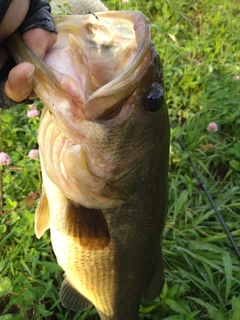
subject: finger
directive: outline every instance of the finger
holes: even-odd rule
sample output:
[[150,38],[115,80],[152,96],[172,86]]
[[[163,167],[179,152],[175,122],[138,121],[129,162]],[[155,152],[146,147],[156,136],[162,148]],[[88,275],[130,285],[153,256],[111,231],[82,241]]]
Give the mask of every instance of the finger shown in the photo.
[[20,102],[28,98],[32,91],[33,85],[34,70],[34,66],[30,63],[24,62],[14,67],[10,72],[7,80],[5,84],[5,91],[9,98],[17,102]]
[[39,28],[34,28],[36,29],[31,29],[27,31],[23,34],[23,39],[25,43],[26,43],[30,50],[34,52],[36,56],[38,56],[42,60],[44,56],[47,51],[54,45],[57,40],[57,34],[53,32],[47,32],[46,30]]

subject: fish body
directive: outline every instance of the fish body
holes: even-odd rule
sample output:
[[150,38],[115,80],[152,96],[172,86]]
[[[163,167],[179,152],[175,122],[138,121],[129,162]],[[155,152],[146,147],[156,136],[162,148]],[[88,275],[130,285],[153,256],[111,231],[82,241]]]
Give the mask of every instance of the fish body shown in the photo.
[[45,64],[32,55],[17,38],[12,38],[9,45],[17,61],[31,61],[35,66],[35,91],[45,104],[42,114],[38,136],[42,168],[43,190],[35,216],[35,229],[38,239],[50,227],[52,245],[59,264],[65,271],[65,277],[60,292],[61,303],[69,309],[82,310],[94,305],[102,320],[137,320],[141,298],[154,299],[160,294],[164,281],[161,239],[167,210],[168,194],[167,178],[168,172],[169,126],[167,109],[164,99],[163,72],[161,63],[151,41],[149,23],[143,14],[136,12],[114,12],[110,11],[87,15],[57,17],[55,23],[59,33],[59,40],[45,58]]

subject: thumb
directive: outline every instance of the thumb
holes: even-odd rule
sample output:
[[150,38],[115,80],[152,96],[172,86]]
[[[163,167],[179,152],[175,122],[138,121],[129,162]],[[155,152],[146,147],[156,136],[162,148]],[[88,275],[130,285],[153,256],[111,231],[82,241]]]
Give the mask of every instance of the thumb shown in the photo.
[[13,100],[13,101],[20,102],[28,98],[32,91],[33,86],[34,70],[35,69],[33,65],[29,63],[25,62],[14,67],[9,73],[7,81],[6,81],[4,89],[9,98]]

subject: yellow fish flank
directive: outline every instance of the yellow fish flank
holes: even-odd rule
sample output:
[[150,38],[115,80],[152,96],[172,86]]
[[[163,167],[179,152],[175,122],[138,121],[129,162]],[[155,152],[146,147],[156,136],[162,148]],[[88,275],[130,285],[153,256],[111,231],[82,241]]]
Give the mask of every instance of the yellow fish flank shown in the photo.
[[94,304],[102,320],[137,320],[141,298],[154,299],[160,294],[164,281],[161,239],[167,210],[168,194],[167,178],[168,172],[169,126],[167,109],[164,99],[163,72],[159,57],[152,44],[149,22],[142,13],[128,11],[110,11],[78,16],[62,16],[54,19],[59,33],[58,42],[48,53],[43,62],[37,59],[25,46],[19,36],[13,35],[9,40],[9,47],[17,62],[28,61],[35,65],[35,91],[45,105],[42,113],[38,136],[42,167],[43,191],[35,214],[35,231],[39,239],[50,227],[52,245],[59,265],[65,270],[65,277],[60,292],[61,303],[67,308],[75,310],[83,310]]

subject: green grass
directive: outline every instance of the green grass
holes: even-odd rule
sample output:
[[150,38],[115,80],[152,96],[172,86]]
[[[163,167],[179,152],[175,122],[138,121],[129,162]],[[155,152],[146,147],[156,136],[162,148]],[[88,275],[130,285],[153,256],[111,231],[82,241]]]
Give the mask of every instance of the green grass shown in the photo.
[[[217,217],[191,168],[187,158],[191,156],[236,242],[240,247],[240,94],[240,80],[233,81],[234,76],[240,75],[240,12],[238,0],[228,1],[187,0],[167,1],[130,1],[126,5],[119,1],[104,1],[110,9],[128,9],[142,11],[150,20],[152,27],[153,41],[164,65],[167,100],[171,122],[176,126],[171,132],[171,141],[169,177],[169,211],[163,238],[163,247],[166,281],[162,294],[153,302],[142,301],[140,313],[145,319],[186,320],[195,319],[240,320],[240,274],[239,261]],[[35,238],[33,226],[34,211],[41,188],[39,161],[27,158],[28,150],[37,147],[36,137],[38,118],[27,119],[26,115],[27,107],[21,106],[2,112],[2,150],[11,156],[13,164],[2,168],[4,201],[4,213],[0,220],[0,320],[48,319],[53,320],[92,320],[99,319],[94,308],[77,314],[63,308],[60,303],[58,294],[63,274],[54,257],[48,233],[40,241]],[[219,132],[209,132],[205,129],[211,120],[218,124]],[[188,151],[182,151],[177,141],[180,136]]]

